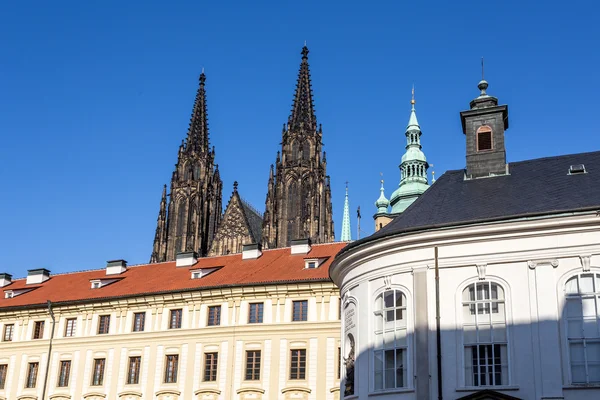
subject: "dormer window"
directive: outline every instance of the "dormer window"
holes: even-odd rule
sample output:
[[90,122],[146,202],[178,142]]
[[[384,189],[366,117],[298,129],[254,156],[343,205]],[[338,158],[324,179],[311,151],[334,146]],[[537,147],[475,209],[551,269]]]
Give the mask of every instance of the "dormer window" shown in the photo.
[[92,285],[91,288],[94,289],[99,289],[101,286],[101,282],[99,281],[94,281],[90,284]]
[[486,125],[480,127],[477,131],[477,151],[487,151],[492,150],[492,131],[490,127]]
[[112,278],[110,279],[94,279],[90,280],[91,285],[91,289],[99,289],[104,287],[115,282],[116,282],[122,278]]
[[212,268],[204,268],[191,270],[191,279],[200,279],[205,276],[222,267],[214,267]]
[[14,292],[11,290],[9,291],[5,291],[5,298],[12,298],[14,296]]
[[303,261],[305,261],[305,268],[308,269],[315,269],[319,267],[327,258],[307,258]]

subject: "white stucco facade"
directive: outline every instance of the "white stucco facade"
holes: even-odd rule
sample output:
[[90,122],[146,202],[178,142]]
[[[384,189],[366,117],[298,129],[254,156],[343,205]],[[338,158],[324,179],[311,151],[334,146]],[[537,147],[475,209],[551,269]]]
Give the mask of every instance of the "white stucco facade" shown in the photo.
[[[600,234],[600,217],[595,211],[552,216],[420,231],[415,233],[394,235],[362,244],[340,254],[330,269],[331,277],[340,288],[342,303],[342,346],[344,358],[354,358],[354,391],[345,392],[347,381],[341,381],[341,399],[438,399],[458,399],[483,390],[489,390],[520,399],[583,399],[600,398]],[[438,371],[438,315],[439,321],[440,375]],[[436,292],[436,269],[439,274],[439,288]],[[388,308],[387,300],[394,298],[396,302]]]

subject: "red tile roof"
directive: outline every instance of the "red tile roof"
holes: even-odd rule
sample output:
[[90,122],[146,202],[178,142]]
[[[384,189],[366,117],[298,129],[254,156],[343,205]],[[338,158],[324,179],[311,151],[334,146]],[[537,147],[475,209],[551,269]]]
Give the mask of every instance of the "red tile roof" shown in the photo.
[[[177,268],[175,262],[169,262],[132,266],[120,275],[105,275],[104,269],[54,275],[41,284],[26,285],[26,278],[16,280],[1,290],[14,290],[35,287],[34,290],[9,299],[0,296],[0,309],[6,308],[45,305],[48,300],[57,303],[97,300],[166,292],[187,291],[206,288],[271,284],[287,282],[329,281],[329,267],[335,256],[347,243],[332,243],[328,244],[314,245],[309,253],[292,255],[289,248],[267,250],[257,259],[242,260],[242,254],[204,258],[200,258],[195,265]],[[222,267],[206,276],[199,279],[191,279],[191,269]],[[328,258],[318,269],[305,269],[305,257],[316,258]],[[117,281],[99,289],[91,289],[90,279],[107,279],[122,278]]]

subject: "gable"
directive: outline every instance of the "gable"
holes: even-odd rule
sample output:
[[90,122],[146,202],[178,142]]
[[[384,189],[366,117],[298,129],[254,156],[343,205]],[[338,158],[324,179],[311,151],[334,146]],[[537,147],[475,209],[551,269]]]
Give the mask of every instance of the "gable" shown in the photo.
[[520,400],[519,398],[495,391],[486,389],[486,390],[479,391],[457,399],[458,400]]

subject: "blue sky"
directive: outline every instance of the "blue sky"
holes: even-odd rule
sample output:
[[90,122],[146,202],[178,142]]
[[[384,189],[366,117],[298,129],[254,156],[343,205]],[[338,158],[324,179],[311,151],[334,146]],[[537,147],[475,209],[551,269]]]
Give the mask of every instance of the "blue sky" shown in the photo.
[[355,208],[361,205],[363,235],[373,232],[374,201],[378,198],[380,172],[384,173],[388,198],[399,182],[398,164],[404,151],[404,130],[409,117],[411,85],[416,85],[417,113],[422,129],[424,151],[438,176],[446,170],[464,168],[466,158],[459,114],[477,94],[481,56],[485,57],[488,92],[510,107],[510,127],[506,135],[508,161],[600,149],[597,121],[600,88],[598,6],[592,2],[539,2],[309,1],[263,1],[113,2],[21,2],[4,2],[0,7],[0,178],[3,188],[0,201],[2,265],[0,271],[23,277],[27,269],[44,267],[54,272],[102,268],[108,259],[125,258],[131,263],[146,263],[150,255],[162,185],[169,182],[180,141],[185,137],[200,72],[205,67],[211,135],[224,184],[223,201],[227,204],[234,180],[239,181],[240,194],[261,211],[264,207],[269,169],[279,147],[281,127],[289,115],[302,45],[307,40],[318,122],[322,123],[333,196],[337,238],[340,233],[345,181],[349,180],[353,238],[356,234]]

